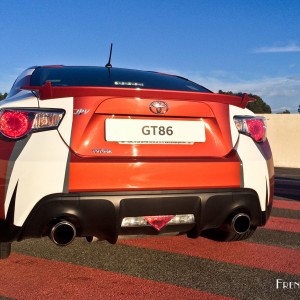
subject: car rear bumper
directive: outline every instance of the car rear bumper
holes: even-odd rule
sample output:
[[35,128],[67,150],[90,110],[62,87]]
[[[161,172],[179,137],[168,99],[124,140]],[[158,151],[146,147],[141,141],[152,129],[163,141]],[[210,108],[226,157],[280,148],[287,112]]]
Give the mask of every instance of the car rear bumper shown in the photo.
[[[12,221],[13,215],[8,214],[6,220],[0,220],[0,241],[5,242],[41,237],[49,234],[52,225],[59,220],[66,220],[76,227],[76,236],[95,236],[113,243],[117,241],[119,235],[156,235],[170,233],[186,234],[193,238],[199,236],[203,230],[221,227],[231,215],[242,212],[248,214],[253,226],[261,226],[265,224],[269,216],[272,204],[267,205],[267,211],[262,211],[257,193],[251,189],[235,188],[237,189],[223,189],[156,191],[118,192],[84,193],[55,194],[47,196],[38,202],[22,227],[15,226]],[[166,225],[160,232],[151,226],[128,228],[121,227],[123,218],[128,217],[167,215],[181,215],[184,214],[193,214],[195,218],[195,224]],[[9,209],[13,213],[13,206]]]
[[241,187],[241,163],[234,150],[225,158],[193,158],[189,159],[183,158],[165,158],[161,159],[153,158],[126,159],[106,160],[94,160],[82,158],[71,155],[70,167],[68,185],[69,192],[95,192],[100,190],[111,191],[148,190],[175,190],[209,188],[236,188]]

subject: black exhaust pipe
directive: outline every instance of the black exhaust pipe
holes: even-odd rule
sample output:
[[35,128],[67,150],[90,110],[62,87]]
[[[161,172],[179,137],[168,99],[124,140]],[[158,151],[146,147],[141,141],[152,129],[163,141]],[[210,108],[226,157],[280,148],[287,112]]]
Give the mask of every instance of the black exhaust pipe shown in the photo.
[[251,223],[250,217],[247,214],[243,213],[237,213],[232,219],[231,223],[232,227],[236,233],[241,234],[245,233],[246,232],[250,229]]
[[65,220],[61,220],[53,226],[49,235],[50,238],[52,242],[59,246],[66,246],[72,242],[75,239],[76,235],[76,230],[75,226],[71,223]]

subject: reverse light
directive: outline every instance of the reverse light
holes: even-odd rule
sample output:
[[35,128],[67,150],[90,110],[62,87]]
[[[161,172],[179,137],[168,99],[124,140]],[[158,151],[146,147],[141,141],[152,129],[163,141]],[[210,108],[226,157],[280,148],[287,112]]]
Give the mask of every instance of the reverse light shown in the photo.
[[252,137],[256,142],[264,142],[266,139],[266,125],[265,118],[263,117],[254,117],[240,116],[236,116],[235,115],[234,120],[236,127],[240,133],[245,134]]
[[59,125],[64,115],[64,110],[48,110],[28,109],[2,109],[0,112],[0,135],[7,138],[16,140],[24,137],[30,133],[38,131],[56,129]]

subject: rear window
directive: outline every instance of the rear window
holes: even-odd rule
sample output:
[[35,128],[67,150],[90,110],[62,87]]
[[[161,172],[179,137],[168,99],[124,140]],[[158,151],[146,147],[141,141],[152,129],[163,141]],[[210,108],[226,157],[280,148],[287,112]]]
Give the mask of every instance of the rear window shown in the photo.
[[22,91],[21,88],[21,87],[30,85],[31,75],[34,70],[34,68],[31,68],[27,69],[20,74],[14,83],[8,95],[8,97],[10,97],[14,96],[20,92]]
[[53,68],[45,67],[38,67],[33,73],[31,77],[31,86],[42,86],[47,82],[51,82],[52,86],[87,86],[110,87],[120,88],[121,87],[132,88],[151,89],[174,90],[197,92],[212,92],[204,87],[184,78],[170,75],[153,72],[134,70],[117,68],[91,67],[57,67]]

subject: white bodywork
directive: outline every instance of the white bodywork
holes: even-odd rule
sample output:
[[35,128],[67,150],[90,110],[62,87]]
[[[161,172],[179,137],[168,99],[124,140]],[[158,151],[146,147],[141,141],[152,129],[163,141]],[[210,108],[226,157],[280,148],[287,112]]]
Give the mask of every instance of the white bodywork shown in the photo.
[[[16,186],[18,185],[16,197],[14,220],[15,226],[22,226],[31,211],[38,201],[49,194],[60,193],[64,192],[64,187],[66,171],[68,161],[69,149],[65,144],[60,136],[60,133],[66,141],[70,141],[71,135],[73,113],[73,98],[62,98],[60,99],[51,99],[51,101],[40,101],[40,108],[56,108],[65,110],[66,114],[61,123],[59,128],[59,132],[55,130],[40,132],[31,135],[27,142],[21,140],[16,143],[24,143],[24,147],[15,160],[9,163],[14,164],[11,172],[8,186],[6,190],[5,209],[6,214]],[[37,108],[37,100],[30,92],[28,97],[25,101],[22,95],[22,102],[14,101],[13,107]],[[1,107],[11,107],[10,101],[6,103]],[[34,181],[37,188],[32,188],[32,179]]]
[[243,134],[239,134],[234,122],[234,116],[254,116],[253,112],[247,109],[243,109],[235,106],[230,105],[230,121],[231,126],[232,142],[241,160],[242,169],[243,173],[243,188],[249,188],[255,190],[258,194],[262,211],[266,211],[266,195],[270,195],[270,189],[268,169],[267,162],[263,156],[259,149],[251,137]]

